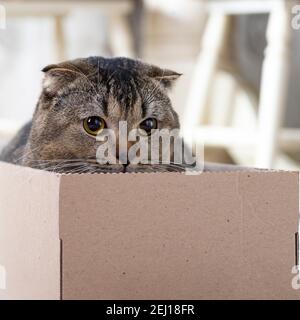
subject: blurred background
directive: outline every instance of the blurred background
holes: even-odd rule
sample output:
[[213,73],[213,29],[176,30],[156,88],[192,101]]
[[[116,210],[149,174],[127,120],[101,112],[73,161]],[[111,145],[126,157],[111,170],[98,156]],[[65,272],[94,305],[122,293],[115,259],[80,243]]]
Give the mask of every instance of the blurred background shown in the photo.
[[299,1],[269,0],[68,0],[6,0],[0,1],[0,5],[5,9],[6,23],[0,27],[0,149],[32,115],[40,91],[42,74],[40,70],[47,64],[69,59],[94,55],[113,56],[129,56],[183,73],[171,93],[173,104],[181,119],[183,135],[189,136],[192,128],[196,139],[205,144],[205,160],[210,161],[268,168],[299,170],[300,164],[300,34]]

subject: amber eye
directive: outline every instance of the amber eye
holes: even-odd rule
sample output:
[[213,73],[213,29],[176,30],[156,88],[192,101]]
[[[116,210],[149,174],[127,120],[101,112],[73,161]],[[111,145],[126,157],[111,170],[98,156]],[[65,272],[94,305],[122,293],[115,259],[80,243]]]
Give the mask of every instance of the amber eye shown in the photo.
[[151,135],[151,130],[153,129],[157,129],[157,120],[154,118],[148,118],[144,120],[140,125],[140,129],[144,130],[145,131],[147,135]]
[[96,116],[92,116],[85,119],[84,120],[83,125],[86,132],[91,135],[96,136],[106,127],[106,124],[104,120],[100,117]]

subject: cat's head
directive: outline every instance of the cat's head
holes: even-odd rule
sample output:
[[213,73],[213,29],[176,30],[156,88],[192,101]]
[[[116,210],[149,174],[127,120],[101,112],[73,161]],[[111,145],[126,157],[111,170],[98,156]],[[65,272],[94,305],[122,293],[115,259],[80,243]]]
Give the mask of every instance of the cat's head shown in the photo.
[[114,130],[118,139],[119,121],[126,121],[128,130],[141,128],[145,130],[158,129],[170,129],[179,128],[178,116],[172,107],[168,94],[168,90],[180,75],[173,71],[164,69],[138,61],[126,58],[115,58],[109,59],[101,57],[92,57],[84,59],[78,59],[48,66],[43,69],[44,74],[43,88],[33,119],[33,123],[28,145],[28,155],[24,160],[24,164],[31,165],[36,161],[47,162],[65,159],[82,161],[84,159],[95,159],[96,153],[100,143],[95,137],[99,131],[105,128]]

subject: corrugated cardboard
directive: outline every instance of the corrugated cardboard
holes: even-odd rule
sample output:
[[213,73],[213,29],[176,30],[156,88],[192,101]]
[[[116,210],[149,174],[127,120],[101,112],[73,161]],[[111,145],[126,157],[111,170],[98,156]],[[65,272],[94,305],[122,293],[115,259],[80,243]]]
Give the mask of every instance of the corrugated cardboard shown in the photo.
[[0,289],[0,299],[234,299],[300,299],[300,290],[292,289],[293,269],[295,265],[295,234],[298,229],[298,201],[299,197],[298,176],[296,172],[239,171],[229,172],[209,172],[194,176],[177,173],[130,174],[102,174],[62,175],[0,163],[0,264],[5,271],[5,289]]

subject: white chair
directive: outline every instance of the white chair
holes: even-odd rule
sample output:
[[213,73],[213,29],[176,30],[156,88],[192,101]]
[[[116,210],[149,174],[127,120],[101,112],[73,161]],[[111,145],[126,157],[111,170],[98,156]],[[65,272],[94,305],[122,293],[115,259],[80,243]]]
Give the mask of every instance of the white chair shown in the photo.
[[61,0],[57,1],[43,0],[42,1],[34,0],[19,1],[3,0],[0,4],[5,8],[7,18],[19,16],[31,16],[33,17],[50,16],[55,18],[55,32],[57,48],[57,59],[60,60],[64,59],[64,45],[62,21],[64,17],[74,9],[89,9],[101,12],[105,16],[108,18],[109,26],[108,34],[112,51],[115,56],[135,56],[134,41],[132,33],[129,26],[128,17],[129,13],[133,12],[134,6],[134,2],[130,0],[116,0],[112,1],[106,0]]
[[[297,165],[282,152],[283,148],[299,149],[300,143],[300,129],[282,128],[282,120],[286,110],[286,104],[289,68],[290,43],[292,30],[291,25],[291,11],[292,2],[281,0],[248,0],[242,1],[210,0],[205,3],[204,7],[209,16],[201,44],[201,50],[197,59],[192,84],[188,96],[183,125],[183,134],[189,138],[193,130],[196,138],[208,146],[224,147],[229,150],[238,163],[244,165],[253,165],[257,167],[274,168],[297,168]],[[221,58],[226,42],[232,16],[244,14],[256,14],[258,13],[269,13],[269,20],[267,30],[267,46],[263,64],[261,84],[258,106],[258,113],[255,128],[250,126],[241,128],[228,125],[225,120],[222,126],[217,126],[212,123],[205,124],[205,117],[207,110],[209,96],[216,74],[221,62]],[[251,161],[248,156],[243,156],[243,150],[251,150]]]

